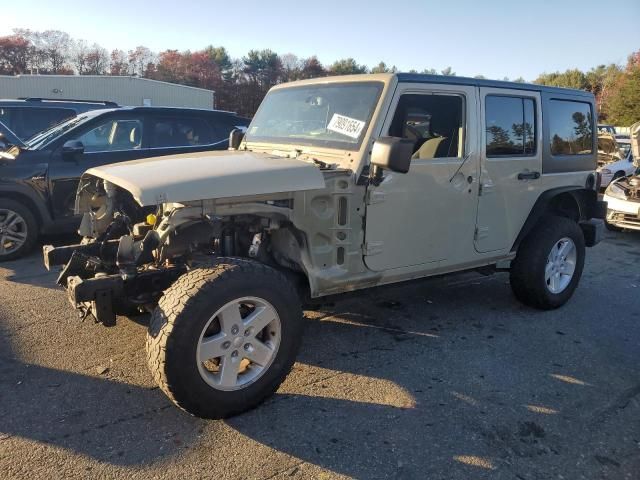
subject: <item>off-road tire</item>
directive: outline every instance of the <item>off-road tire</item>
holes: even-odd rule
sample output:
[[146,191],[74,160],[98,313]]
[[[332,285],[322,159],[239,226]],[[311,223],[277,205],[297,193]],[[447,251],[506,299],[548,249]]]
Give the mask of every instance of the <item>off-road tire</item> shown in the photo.
[[[209,267],[194,269],[180,277],[164,294],[151,317],[146,344],[148,364],[155,380],[164,393],[180,408],[195,416],[214,419],[225,418],[244,412],[255,407],[275,392],[291,370],[300,346],[303,325],[300,301],[294,288],[284,275],[271,267],[254,261],[236,258],[220,258],[218,263]],[[200,375],[196,358],[196,351],[201,332],[209,318],[221,307],[230,301],[247,296],[255,296],[266,300],[274,307],[281,321],[281,340],[273,362],[256,381],[239,390],[225,391],[213,388]]]
[[[510,272],[510,281],[513,292],[517,299],[528,306],[544,310],[555,309],[565,304],[571,297],[579,282],[584,267],[585,251],[585,241],[582,231],[576,222],[564,217],[548,215],[542,218],[532,232],[530,232],[521,244],[513,261]],[[564,237],[570,238],[575,244],[577,256],[574,274],[568,286],[561,293],[554,294],[547,287],[545,279],[545,269],[548,257],[554,244]]]
[[23,257],[24,256],[33,250],[37,242],[39,234],[39,227],[36,218],[30,209],[21,202],[5,198],[0,198],[0,209],[6,209],[11,210],[19,214],[24,220],[27,226],[27,237],[24,243],[16,250],[6,254],[0,254],[0,262],[8,261]]

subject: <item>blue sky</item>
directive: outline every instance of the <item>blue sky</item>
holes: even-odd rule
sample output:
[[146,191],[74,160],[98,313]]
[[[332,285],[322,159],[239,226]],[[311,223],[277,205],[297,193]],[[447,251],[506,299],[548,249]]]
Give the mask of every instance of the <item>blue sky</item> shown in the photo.
[[[372,66],[382,60],[403,70],[452,67],[457,74],[470,76],[482,74],[490,78],[517,77],[533,80],[538,73],[577,68],[585,69],[604,63],[624,63],[628,54],[640,48],[640,0],[619,0],[612,2],[585,0],[526,1],[456,0],[447,2],[426,0],[349,1],[323,0],[311,2],[286,0],[204,1],[157,0],[150,2],[131,0],[39,0],[12,1],[10,8],[2,8],[0,35],[8,34],[15,27],[39,30],[56,29],[67,31],[75,38],[98,42],[108,49],[129,49],[142,44],[158,52],[169,48],[197,50],[211,44],[225,46],[234,57],[241,57],[250,49],[270,48],[279,53],[294,53],[302,57],[316,55],[325,64],[339,58],[353,57],[359,62]],[[606,26],[598,29],[599,20]]]

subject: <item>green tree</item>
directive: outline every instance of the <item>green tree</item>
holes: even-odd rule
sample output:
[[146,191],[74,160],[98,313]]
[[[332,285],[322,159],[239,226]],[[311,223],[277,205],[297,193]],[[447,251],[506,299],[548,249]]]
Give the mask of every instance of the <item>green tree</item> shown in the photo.
[[616,92],[612,94],[609,102],[607,116],[608,121],[617,125],[623,125],[628,126],[640,120],[640,64],[621,77],[617,85]]
[[394,73],[398,70],[395,66],[389,67],[385,64],[387,63],[381,61],[379,64],[371,69],[371,73]]
[[367,73],[368,69],[366,65],[360,65],[352,58],[348,58],[335,61],[329,68],[329,74],[334,75],[362,74]]

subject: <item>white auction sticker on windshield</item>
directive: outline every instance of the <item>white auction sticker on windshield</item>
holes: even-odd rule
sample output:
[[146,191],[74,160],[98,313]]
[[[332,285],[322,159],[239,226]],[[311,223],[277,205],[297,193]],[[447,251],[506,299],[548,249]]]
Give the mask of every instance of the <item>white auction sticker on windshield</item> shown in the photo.
[[365,122],[342,115],[336,113],[333,116],[327,127],[328,130],[336,132],[350,137],[356,139],[359,137],[365,125]]

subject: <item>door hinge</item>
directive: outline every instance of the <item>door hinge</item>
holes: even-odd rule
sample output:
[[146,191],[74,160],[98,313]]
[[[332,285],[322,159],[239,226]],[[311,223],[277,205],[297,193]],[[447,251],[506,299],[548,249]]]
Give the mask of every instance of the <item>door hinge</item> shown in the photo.
[[369,189],[367,192],[367,205],[371,205],[384,202],[385,200],[385,193],[382,191],[377,190],[373,189]]
[[475,230],[474,239],[477,241],[488,237],[489,235],[489,227],[481,227],[477,226]]
[[373,241],[371,242],[366,242],[364,245],[364,254],[368,256],[375,255],[383,252],[384,241]]

